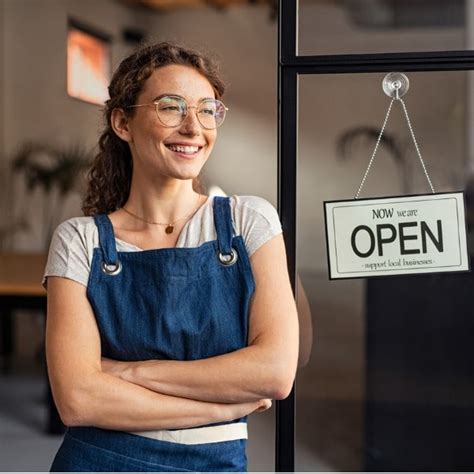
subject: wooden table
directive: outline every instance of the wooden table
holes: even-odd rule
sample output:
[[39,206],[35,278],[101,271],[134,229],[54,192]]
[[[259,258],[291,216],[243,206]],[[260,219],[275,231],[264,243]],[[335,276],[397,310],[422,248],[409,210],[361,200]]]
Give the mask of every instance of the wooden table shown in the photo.
[[[1,352],[3,356],[3,373],[11,372],[11,359],[14,351],[13,336],[13,321],[14,311],[20,309],[32,309],[39,310],[46,318],[46,290],[40,285],[47,258],[47,254],[29,253],[0,253],[0,338]],[[55,434],[64,432],[65,428],[61,421],[52,397],[45,362],[44,371],[47,384],[48,417],[46,429],[48,433]]]
[[0,295],[13,296],[40,297],[46,299],[46,292],[42,286],[41,281],[47,258],[47,254],[29,253],[0,253]]

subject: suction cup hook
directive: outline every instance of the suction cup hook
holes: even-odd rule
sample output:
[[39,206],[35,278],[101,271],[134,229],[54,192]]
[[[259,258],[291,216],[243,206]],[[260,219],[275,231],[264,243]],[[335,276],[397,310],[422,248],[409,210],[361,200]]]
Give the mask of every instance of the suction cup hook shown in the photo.
[[385,93],[388,96],[395,99],[399,99],[406,94],[409,89],[409,79],[405,74],[397,72],[393,72],[386,75],[383,80],[382,86]]

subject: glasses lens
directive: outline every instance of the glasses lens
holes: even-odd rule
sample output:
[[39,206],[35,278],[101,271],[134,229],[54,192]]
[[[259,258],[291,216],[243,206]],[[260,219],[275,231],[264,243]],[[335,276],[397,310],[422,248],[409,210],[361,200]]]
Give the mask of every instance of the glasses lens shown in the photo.
[[211,129],[219,127],[223,122],[226,114],[226,110],[225,106],[221,101],[213,99],[206,99],[200,103],[197,111],[199,120],[201,124],[204,128]]
[[170,96],[165,96],[160,99],[156,104],[156,111],[159,119],[164,125],[169,126],[176,126],[180,124],[186,114],[186,104],[184,100],[178,97]]

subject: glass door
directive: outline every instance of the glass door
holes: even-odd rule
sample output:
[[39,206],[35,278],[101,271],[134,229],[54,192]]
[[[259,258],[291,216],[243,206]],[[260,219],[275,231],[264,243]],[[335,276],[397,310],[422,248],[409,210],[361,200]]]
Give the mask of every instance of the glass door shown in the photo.
[[[410,89],[404,99],[427,168],[436,192],[465,191],[468,240],[472,266],[474,225],[473,90],[472,25],[474,2],[470,0],[451,2],[428,1],[320,2],[300,0],[297,32],[298,58],[285,57],[282,69],[297,71],[296,224],[296,252],[297,294],[308,298],[312,323],[300,321],[302,333],[300,343],[310,349],[297,374],[295,398],[295,471],[346,471],[474,470],[474,457],[469,446],[474,430],[471,420],[474,413],[474,360],[470,340],[474,330],[472,319],[473,273],[454,273],[330,281],[328,276],[323,201],[354,198],[372,153],[390,101],[381,88],[385,74],[402,70],[410,79]],[[412,141],[400,103],[395,102],[376,158],[360,197],[374,197],[427,193],[431,192]],[[286,115],[280,130],[291,129],[293,123]],[[289,150],[285,141],[292,133],[282,133],[282,150]],[[292,160],[287,151],[282,160]]]

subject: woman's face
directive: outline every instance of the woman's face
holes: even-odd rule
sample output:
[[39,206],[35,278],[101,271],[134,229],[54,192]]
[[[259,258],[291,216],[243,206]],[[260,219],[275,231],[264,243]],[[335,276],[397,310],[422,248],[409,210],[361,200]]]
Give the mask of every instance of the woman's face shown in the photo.
[[[195,108],[190,108],[183,122],[175,127],[167,127],[159,121],[154,106],[135,107],[133,117],[127,119],[127,138],[133,158],[134,171],[140,168],[146,176],[179,179],[183,180],[196,178],[208,158],[214,146],[217,134],[215,129],[209,130],[202,128],[197,119]],[[143,89],[137,99],[137,104],[151,103],[159,97],[165,95],[173,95],[183,97],[189,106],[195,106],[204,98],[215,98],[214,91],[209,81],[195,69],[187,66],[177,65],[168,65],[155,70],[147,80]],[[180,147],[192,147],[184,149]]]

